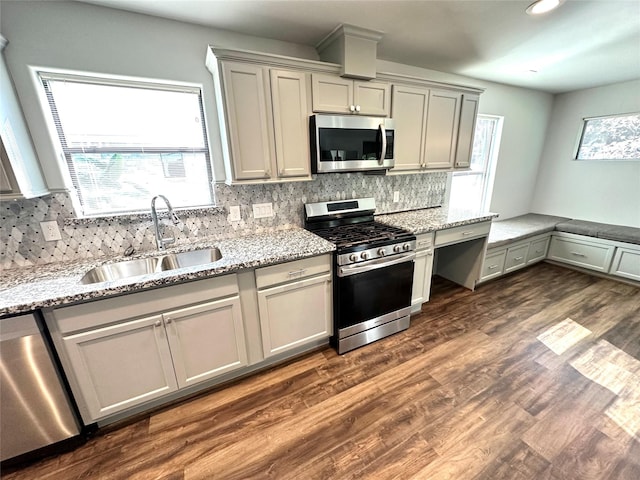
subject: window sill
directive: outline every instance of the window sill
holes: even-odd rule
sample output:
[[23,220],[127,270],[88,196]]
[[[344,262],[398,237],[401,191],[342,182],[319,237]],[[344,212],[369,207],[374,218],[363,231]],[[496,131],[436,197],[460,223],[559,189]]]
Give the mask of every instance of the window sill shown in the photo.
[[[151,213],[150,212],[137,212],[90,216],[74,218],[66,218],[63,224],[69,226],[80,225],[85,225],[107,223],[115,221],[134,221],[151,220]],[[224,208],[216,206],[205,206],[199,207],[173,208],[177,216],[187,216],[196,215],[204,213],[209,214],[217,214],[225,212]],[[166,208],[163,208],[158,211],[159,216],[164,216],[167,212]]]

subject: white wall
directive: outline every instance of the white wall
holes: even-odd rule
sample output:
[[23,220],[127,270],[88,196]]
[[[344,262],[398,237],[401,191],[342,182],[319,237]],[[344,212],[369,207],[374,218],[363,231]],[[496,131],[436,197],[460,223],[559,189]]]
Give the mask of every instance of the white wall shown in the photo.
[[51,114],[44,113],[38,100],[39,88],[34,82],[28,66],[44,67],[192,83],[202,85],[204,106],[216,179],[225,179],[212,76],[205,66],[206,49],[208,44],[254,50],[318,60],[315,48],[239,34],[234,32],[209,28],[81,3],[57,1],[2,1],[0,30],[9,42],[4,52],[49,188],[64,189],[66,180],[57,167],[57,158],[45,121]]
[[[256,50],[317,60],[314,48],[255,37],[85,4],[69,2],[19,2],[3,0],[0,28],[9,41],[5,54],[29,127],[50,188],[65,188],[65,179],[60,176],[52,140],[49,136],[41,106],[37,98],[39,86],[34,83],[28,66],[36,66],[195,83],[202,85],[216,180],[224,179],[224,174],[212,79],[204,64],[207,44]],[[529,212],[540,155],[553,100],[552,95],[527,89],[508,86],[385,61],[378,61],[377,70],[424,77],[433,80],[476,86],[486,89],[480,99],[480,113],[504,116],[505,120],[492,200],[490,209],[507,218]]]
[[490,210],[500,215],[501,220],[530,212],[539,162],[544,144],[547,126],[552,110],[553,96],[547,93],[485,81],[379,60],[378,65],[379,71],[422,76],[431,80],[476,86],[486,89],[480,98],[479,113],[504,116],[504,124],[496,171]]
[[579,161],[573,160],[582,125],[583,118],[596,116],[640,111],[640,80],[560,94],[556,97],[536,184],[532,208],[535,212],[606,223],[640,227],[640,161]]

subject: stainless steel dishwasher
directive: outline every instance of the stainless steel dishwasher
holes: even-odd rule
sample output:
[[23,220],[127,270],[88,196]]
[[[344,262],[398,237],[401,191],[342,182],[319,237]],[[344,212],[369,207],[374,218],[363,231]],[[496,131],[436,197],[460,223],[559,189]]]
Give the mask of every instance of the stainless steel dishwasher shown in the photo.
[[51,445],[73,444],[80,439],[81,425],[46,341],[42,325],[33,313],[14,317],[0,319],[0,456],[2,461],[18,458],[35,451],[52,451]]

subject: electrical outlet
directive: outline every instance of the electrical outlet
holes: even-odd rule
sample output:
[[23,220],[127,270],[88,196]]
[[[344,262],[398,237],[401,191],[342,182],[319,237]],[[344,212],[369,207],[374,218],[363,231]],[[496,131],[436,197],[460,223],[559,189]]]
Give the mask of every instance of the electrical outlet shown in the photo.
[[394,203],[398,203],[400,199],[399,192],[400,191],[394,191],[393,194],[393,201]]
[[230,206],[229,209],[228,221],[231,222],[237,222],[241,221],[241,217],[240,206],[236,205],[237,206]]
[[254,218],[265,218],[274,216],[272,203],[265,203],[261,204],[252,204]]
[[40,222],[41,231],[42,231],[45,241],[54,241],[61,240],[61,234],[58,225],[56,221],[50,221],[46,222]]

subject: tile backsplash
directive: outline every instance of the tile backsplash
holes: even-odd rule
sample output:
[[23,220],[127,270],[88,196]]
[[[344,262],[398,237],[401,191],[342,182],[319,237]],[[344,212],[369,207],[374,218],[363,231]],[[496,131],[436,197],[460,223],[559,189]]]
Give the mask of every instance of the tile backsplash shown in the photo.
[[[442,205],[445,197],[447,173],[438,172],[412,175],[385,176],[357,173],[316,175],[313,181],[274,184],[236,185],[216,184],[217,207],[181,211],[177,212],[181,222],[177,227],[163,222],[163,227],[173,229],[177,244],[187,244],[195,239],[211,237],[220,239],[303,225],[303,207],[305,203],[366,197],[375,197],[378,214]],[[155,238],[150,215],[121,216],[75,220],[70,196],[63,192],[37,198],[25,200],[3,201],[0,207],[0,268],[4,269],[66,261],[121,255],[130,245],[137,251],[155,250]],[[54,241],[45,241],[39,225],[44,221],[57,221],[62,239]],[[274,217],[253,219],[252,203],[273,203]],[[228,222],[229,206],[241,205],[241,222]],[[397,190],[400,194],[399,202],[393,203],[393,194]],[[172,193],[164,192],[170,199]]]

